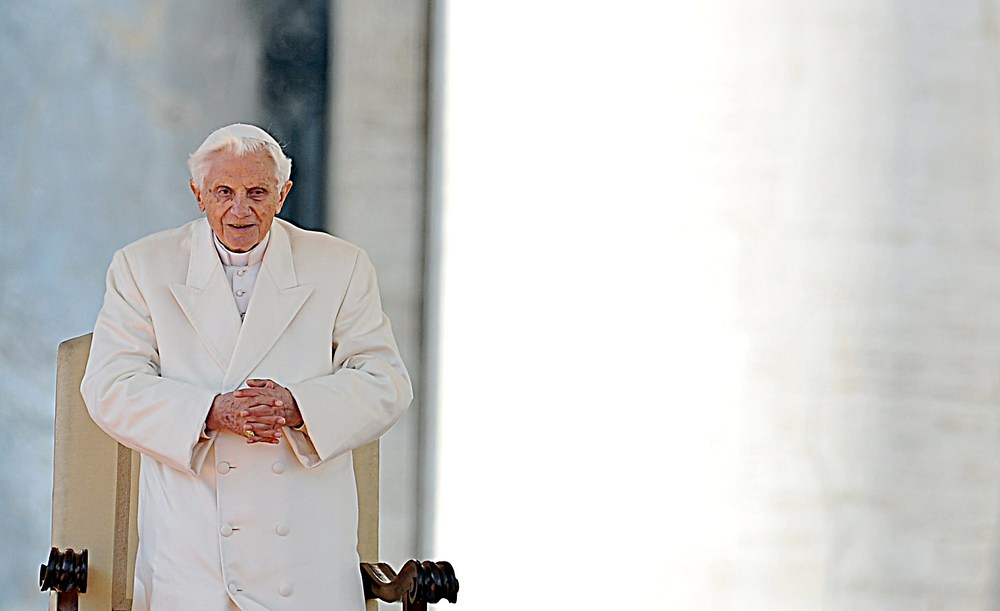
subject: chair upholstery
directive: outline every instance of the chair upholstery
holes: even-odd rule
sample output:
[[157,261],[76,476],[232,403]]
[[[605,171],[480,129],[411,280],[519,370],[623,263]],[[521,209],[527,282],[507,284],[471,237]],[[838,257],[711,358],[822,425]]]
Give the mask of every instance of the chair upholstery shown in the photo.
[[[54,456],[52,529],[52,547],[88,551],[89,563],[86,594],[79,597],[79,609],[90,611],[129,611],[131,607],[134,565],[137,546],[137,510],[139,455],[106,435],[90,418],[79,389],[90,350],[91,334],[61,342],[58,353]],[[359,499],[359,554],[362,562],[378,562],[379,473],[379,444],[377,440],[352,452]],[[50,609],[57,609],[57,594],[53,592],[50,598]],[[377,611],[377,601],[368,600],[368,611]]]

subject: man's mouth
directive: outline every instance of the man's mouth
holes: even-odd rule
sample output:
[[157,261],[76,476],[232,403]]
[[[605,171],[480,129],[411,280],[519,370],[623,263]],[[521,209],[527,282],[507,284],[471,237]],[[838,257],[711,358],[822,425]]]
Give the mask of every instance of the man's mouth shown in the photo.
[[245,229],[250,228],[254,226],[253,224],[247,224],[243,225],[235,224],[230,224],[229,226],[235,229]]

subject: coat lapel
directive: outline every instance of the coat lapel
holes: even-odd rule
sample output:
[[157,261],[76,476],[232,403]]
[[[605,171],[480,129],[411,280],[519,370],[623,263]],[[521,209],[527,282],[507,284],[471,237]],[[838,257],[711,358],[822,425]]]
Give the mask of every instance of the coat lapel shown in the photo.
[[185,284],[171,283],[169,288],[186,316],[213,358],[222,371],[226,371],[230,364],[240,330],[240,316],[212,239],[212,231],[207,221],[193,223],[190,237],[191,252]]
[[291,248],[287,232],[276,220],[270,228],[270,238],[248,307],[224,380],[225,388],[235,388],[241,385],[277,341],[313,291],[312,285],[298,285],[293,262]]

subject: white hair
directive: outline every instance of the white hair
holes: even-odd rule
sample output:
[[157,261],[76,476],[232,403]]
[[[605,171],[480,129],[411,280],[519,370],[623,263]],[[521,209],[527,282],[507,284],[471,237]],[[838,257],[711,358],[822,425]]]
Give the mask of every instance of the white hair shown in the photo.
[[210,134],[194,153],[189,156],[188,165],[192,179],[196,186],[203,188],[211,158],[218,153],[225,151],[241,157],[265,149],[275,163],[275,175],[279,189],[290,179],[292,160],[285,155],[277,141],[263,129],[252,125],[236,123],[219,129]]

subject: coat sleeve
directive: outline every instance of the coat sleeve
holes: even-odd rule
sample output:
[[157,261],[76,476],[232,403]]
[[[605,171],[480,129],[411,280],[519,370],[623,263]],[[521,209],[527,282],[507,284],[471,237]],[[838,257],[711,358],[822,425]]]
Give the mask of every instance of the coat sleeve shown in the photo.
[[108,272],[105,299],[95,326],[91,351],[81,388],[81,392],[93,420],[108,434],[121,443],[176,469],[197,475],[216,434],[202,435],[207,414],[217,392],[184,382],[161,377],[158,347],[150,313],[123,251],[117,251]]
[[402,416],[413,397],[410,379],[398,351],[388,319],[382,310],[374,269],[364,251],[359,251],[343,302],[338,312],[334,326],[333,343],[334,373],[294,384],[288,387],[295,399],[305,424],[301,431],[285,428],[286,437],[300,462],[306,467],[313,467],[380,437]]

